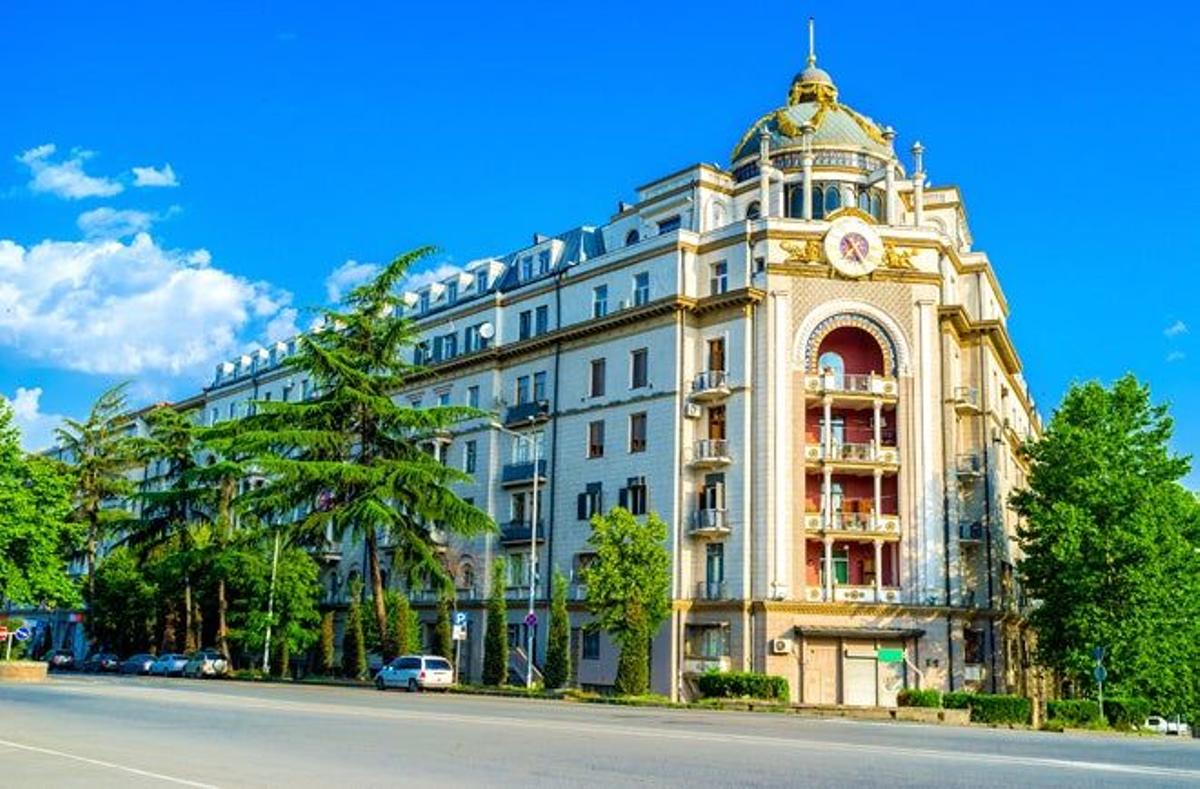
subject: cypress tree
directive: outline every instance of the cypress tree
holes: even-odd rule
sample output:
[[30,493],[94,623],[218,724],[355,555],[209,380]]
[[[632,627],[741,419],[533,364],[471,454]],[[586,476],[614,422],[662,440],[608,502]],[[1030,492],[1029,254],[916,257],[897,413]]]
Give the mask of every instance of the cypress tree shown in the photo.
[[629,610],[631,627],[619,634],[620,653],[614,687],[616,694],[634,696],[645,695],[649,689],[649,635],[640,607],[632,605]]
[[407,596],[397,593],[389,593],[388,601],[390,610],[389,622],[384,644],[384,655],[386,661],[394,657],[407,654],[413,651],[412,626],[412,613]]
[[335,668],[335,634],[334,615],[332,611],[327,611],[322,614],[320,644],[320,663],[322,674],[326,676],[334,675]]
[[439,599],[437,609],[437,618],[433,643],[431,647],[431,652],[452,661],[454,652],[451,617],[450,602],[447,596],[443,595]]
[[544,681],[546,689],[555,689],[563,687],[568,683],[570,675],[570,622],[567,607],[566,594],[567,580],[560,572],[556,571],[553,579],[552,596],[544,677]]
[[493,566],[492,581],[487,610],[484,663],[482,680],[485,685],[499,686],[506,683],[508,668],[507,619],[507,608],[504,594],[505,576],[505,562],[503,558],[497,558]]
[[361,605],[356,596],[354,596],[348,610],[344,630],[342,648],[342,672],[347,678],[362,679],[367,673],[367,665]]

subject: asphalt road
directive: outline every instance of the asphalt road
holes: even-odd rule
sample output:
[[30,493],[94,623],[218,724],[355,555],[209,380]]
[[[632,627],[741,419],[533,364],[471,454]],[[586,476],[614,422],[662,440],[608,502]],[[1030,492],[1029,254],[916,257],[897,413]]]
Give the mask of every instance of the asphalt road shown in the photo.
[[63,676],[42,685],[0,684],[0,787],[192,787],[571,786],[678,785],[682,786],[979,787],[1119,787],[1200,785],[1200,741],[1158,737],[1112,737],[809,719],[767,714],[642,709],[433,694],[382,693],[355,689],[136,678]]

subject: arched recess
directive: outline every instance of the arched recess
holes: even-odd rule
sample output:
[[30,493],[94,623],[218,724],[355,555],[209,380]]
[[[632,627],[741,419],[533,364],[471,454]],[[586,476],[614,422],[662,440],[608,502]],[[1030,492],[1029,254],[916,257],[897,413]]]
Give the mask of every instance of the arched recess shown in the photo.
[[891,316],[873,305],[853,300],[836,300],[818,306],[805,317],[794,335],[792,361],[794,368],[806,371],[817,372],[817,358],[822,339],[835,330],[844,327],[854,327],[867,332],[876,339],[884,353],[885,369],[883,374],[891,376],[903,376],[909,373],[911,357],[907,341],[900,327]]

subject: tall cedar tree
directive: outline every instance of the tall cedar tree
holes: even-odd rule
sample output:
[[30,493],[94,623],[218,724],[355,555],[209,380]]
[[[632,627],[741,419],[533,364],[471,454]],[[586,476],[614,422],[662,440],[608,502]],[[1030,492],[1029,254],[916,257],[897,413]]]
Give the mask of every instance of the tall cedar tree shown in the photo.
[[383,648],[383,656],[385,660],[390,660],[394,657],[411,653],[414,649],[413,628],[413,618],[410,605],[407,596],[401,593],[390,591],[386,594],[389,621]]
[[582,574],[588,591],[587,603],[597,625],[607,632],[621,647],[617,685],[621,693],[639,695],[648,691],[649,641],[670,612],[670,556],[666,547],[667,525],[653,512],[642,523],[625,509],[616,506],[606,515],[594,515],[589,543],[595,550],[595,559]]
[[449,660],[453,661],[454,647],[451,616],[451,607],[449,598],[443,595],[439,597],[437,607],[437,617],[433,634],[432,653],[439,655]]
[[363,678],[367,672],[367,663],[365,643],[365,637],[362,618],[362,609],[358,594],[353,594],[348,607],[344,628],[342,647],[342,665],[343,675],[348,678],[359,679]]
[[493,565],[491,587],[487,607],[486,631],[484,646],[485,653],[482,680],[485,685],[498,686],[506,683],[508,671],[507,611],[505,595],[506,566],[503,558],[497,558]]
[[74,508],[70,517],[85,526],[84,554],[86,561],[86,595],[90,601],[94,591],[97,554],[100,543],[120,530],[131,516],[127,510],[105,506],[108,501],[127,501],[135,490],[126,473],[135,463],[133,443],[124,431],[128,423],[126,390],[127,384],[122,383],[104,392],[96,399],[86,420],[64,419],[63,426],[56,430],[56,437],[65,461],[71,465],[74,473]]
[[1030,612],[1040,660],[1071,680],[1076,688],[1092,692],[1092,649],[1106,647],[1107,692],[1146,696],[1162,714],[1200,714],[1200,503],[1178,483],[1189,469],[1189,459],[1172,454],[1169,447],[1174,426],[1165,406],[1151,404],[1149,390],[1130,375],[1106,388],[1095,382],[1071,387],[1040,440],[1026,447],[1031,464],[1027,488],[1016,493],[1011,501],[1024,522],[1018,535],[1025,557],[1018,565],[1027,595],[1038,602]]
[[467,475],[438,461],[429,450],[434,441],[459,422],[487,415],[475,409],[450,406],[416,408],[405,398],[393,399],[426,370],[410,361],[416,333],[396,290],[412,265],[432,254],[432,248],[423,248],[398,256],[372,279],[345,296],[339,309],[323,309],[323,328],[297,338],[297,352],[283,363],[299,378],[309,380],[315,394],[303,402],[258,402],[256,414],[239,426],[240,446],[256,453],[268,484],[251,495],[259,507],[281,516],[299,508],[304,514],[295,525],[309,540],[342,539],[348,532],[364,545],[376,632],[387,633],[387,617],[380,561],[380,537],[395,547],[396,573],[445,580],[432,525],[461,536],[474,536],[496,528],[487,515],[457,496],[451,485],[471,479]]
[[567,605],[567,578],[560,572],[556,571],[553,580],[546,660],[543,673],[545,688],[556,689],[566,686],[571,675],[570,650],[570,623]]
[[335,668],[335,632],[334,613],[326,610],[322,615],[321,622],[320,645],[320,668],[323,676],[332,676]]

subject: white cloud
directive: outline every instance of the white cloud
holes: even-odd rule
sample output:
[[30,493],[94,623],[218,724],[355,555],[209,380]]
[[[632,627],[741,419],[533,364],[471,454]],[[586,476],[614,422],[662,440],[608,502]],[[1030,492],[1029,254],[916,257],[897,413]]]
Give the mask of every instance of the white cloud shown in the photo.
[[1163,334],[1169,338],[1173,338],[1185,334],[1189,333],[1189,327],[1181,320],[1176,320],[1165,329]]
[[253,282],[209,265],[212,257],[204,250],[169,250],[161,247],[147,234],[141,232],[128,242],[112,239],[93,239],[74,242],[47,240],[27,249],[13,241],[0,239],[0,345],[9,346],[26,357],[63,368],[97,374],[207,374],[207,367],[243,347],[239,337],[274,319],[290,303],[290,295],[261,282]]
[[1172,363],[1184,360],[1186,358],[1186,354],[1182,351],[1172,351],[1167,354],[1166,359],[1167,363]]
[[82,213],[77,220],[77,225],[88,238],[121,238],[149,230],[157,216],[153,214],[131,209],[119,210],[108,207],[101,207]]
[[120,193],[124,188],[121,183],[107,178],[90,176],[83,171],[83,162],[93,156],[92,152],[81,150],[73,150],[69,158],[56,163],[50,160],[57,150],[55,144],[46,144],[25,151],[16,159],[28,167],[32,176],[28,185],[31,191],[49,193],[65,199],[75,199],[110,196]]
[[54,431],[62,422],[62,415],[43,413],[40,409],[40,400],[43,390],[39,387],[32,388],[18,387],[12,399],[0,393],[0,398],[8,402],[13,411],[14,423],[21,432],[23,448],[30,451],[37,451],[51,446],[54,442]]
[[435,282],[439,282],[447,279],[460,270],[460,267],[448,262],[443,262],[430,269],[413,273],[405,280],[403,288],[407,290],[415,290]]
[[362,263],[352,260],[348,260],[327,276],[325,283],[327,297],[330,302],[339,302],[344,294],[371,278],[380,269],[377,265],[369,263]]
[[288,307],[279,311],[266,325],[264,330],[267,342],[271,343],[288,340],[301,333],[296,322],[298,311],[294,308]]
[[176,187],[180,185],[173,169],[169,163],[160,168],[155,168],[151,166],[137,167],[131,168],[135,178],[134,187]]

